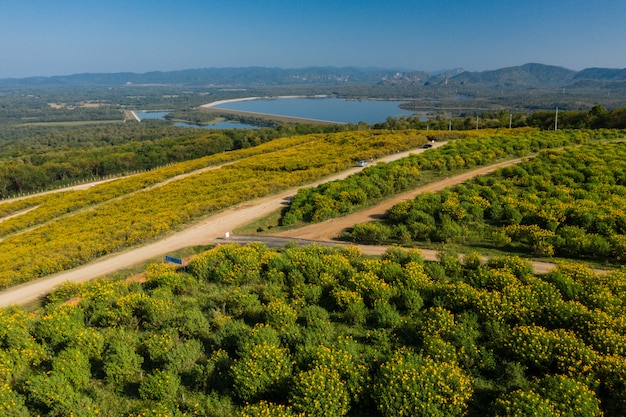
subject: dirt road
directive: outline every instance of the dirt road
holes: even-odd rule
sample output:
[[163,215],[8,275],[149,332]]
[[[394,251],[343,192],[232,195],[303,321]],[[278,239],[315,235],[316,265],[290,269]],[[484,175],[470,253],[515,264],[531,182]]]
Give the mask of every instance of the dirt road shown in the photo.
[[[108,275],[186,247],[209,244],[217,242],[271,241],[272,237],[242,237],[232,236],[232,230],[243,225],[271,214],[286,205],[291,197],[297,192],[297,187],[281,193],[240,204],[204,219],[190,226],[186,229],[172,234],[156,242],[110,255],[86,265],[12,288],[0,293],[0,308],[13,304],[28,304],[49,293],[56,286],[67,281],[81,282]],[[282,239],[281,247],[286,241],[299,239],[303,242],[317,242],[323,244],[342,244],[334,239],[345,229],[355,224],[369,221],[382,215],[395,204],[401,201],[413,198],[420,193],[437,191],[463,182],[475,176],[488,174],[499,168],[519,163],[522,159],[517,159],[483,167],[401,194],[363,211],[344,217],[276,234],[276,239]],[[353,168],[308,185],[313,186],[332,180],[342,179],[363,168]],[[406,152],[400,152],[380,159],[376,162],[388,162],[406,157],[410,154],[424,152],[425,148]],[[360,245],[363,254],[381,255],[387,248],[383,246]],[[554,268],[554,264],[539,262],[533,262],[535,273],[544,273]],[[437,252],[429,250],[420,250],[425,260],[437,260]],[[434,147],[441,146],[445,143],[435,143]],[[231,237],[225,238],[227,232]]]
[[[236,228],[255,220],[266,216],[286,205],[289,198],[296,194],[298,187],[281,193],[237,205],[189,226],[187,229],[172,234],[158,241],[104,257],[89,264],[67,271],[11,288],[0,293],[0,308],[13,304],[28,304],[47,294],[56,286],[67,281],[76,282],[82,282],[99,277],[105,276],[186,247],[209,244]],[[426,151],[425,149],[416,149],[406,152],[401,152],[380,158],[377,162],[390,162],[414,154]],[[325,182],[344,178],[364,168],[356,167],[323,179],[307,186],[313,186]],[[437,142],[433,147],[443,146],[445,142]]]
[[473,177],[490,173],[500,168],[520,163],[523,159],[517,159],[499,163],[492,165],[483,167],[444,179],[393,197],[367,209],[339,218],[333,219],[320,223],[313,224],[297,229],[287,231],[275,234],[277,236],[288,237],[312,240],[327,241],[337,237],[341,231],[355,224],[364,223],[378,218],[395,205],[402,201],[412,199],[419,194],[427,192],[435,192],[464,182]]
[[[356,224],[368,222],[381,217],[392,207],[402,201],[412,199],[419,194],[427,192],[435,192],[464,182],[476,176],[489,174],[500,168],[517,164],[528,158],[520,158],[483,167],[444,179],[393,197],[367,209],[339,218],[329,220],[321,223],[313,224],[300,228],[278,233],[274,236],[286,238],[300,239],[315,242],[333,242],[343,230],[351,227]],[[546,273],[555,268],[555,264],[546,262],[532,261],[534,271],[539,274]],[[364,254],[383,254],[385,246],[374,246],[370,248],[362,244],[360,247]],[[437,252],[433,250],[420,249],[422,256],[425,260],[434,261],[438,260]],[[601,273],[607,271],[595,271]]]

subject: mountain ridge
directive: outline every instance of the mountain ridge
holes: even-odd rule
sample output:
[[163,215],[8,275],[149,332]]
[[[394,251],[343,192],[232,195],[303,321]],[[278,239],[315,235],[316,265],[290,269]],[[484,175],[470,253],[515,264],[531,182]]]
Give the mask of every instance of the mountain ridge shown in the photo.
[[434,72],[367,67],[341,67],[325,66],[288,69],[275,67],[217,67],[179,70],[173,71],[154,71],[143,73],[126,72],[110,73],[87,73],[41,77],[9,78],[0,79],[0,87],[85,86],[164,85],[199,86],[227,86],[231,87],[257,85],[275,86],[292,85],[374,84],[424,84],[456,83],[460,85],[474,85],[528,87],[565,87],[589,84],[601,86],[605,83],[626,82],[626,69],[592,68],[575,71],[563,67],[536,63],[529,63],[522,65],[484,71],[465,71],[460,68]]

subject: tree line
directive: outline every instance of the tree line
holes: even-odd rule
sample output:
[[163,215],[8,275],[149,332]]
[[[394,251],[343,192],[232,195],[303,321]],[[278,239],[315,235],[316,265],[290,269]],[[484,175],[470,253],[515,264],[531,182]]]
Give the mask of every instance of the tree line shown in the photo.
[[399,118],[388,118],[385,122],[374,124],[373,128],[394,129],[422,129],[445,130],[469,130],[473,129],[534,127],[544,130],[567,129],[626,129],[626,108],[619,108],[608,110],[603,105],[597,105],[588,110],[574,110],[560,111],[556,108],[550,111],[542,110],[530,112],[511,112],[506,110],[492,111],[477,111],[473,113],[462,112],[456,117],[445,117],[440,115],[424,120],[424,116],[403,116]]
[[228,151],[252,147],[279,138],[318,132],[336,132],[344,129],[329,126],[287,125],[257,130],[239,129],[210,130],[171,126],[160,122],[148,121],[140,123],[129,123],[124,125],[86,126],[71,128],[54,128],[35,126],[24,128],[6,127],[0,129],[0,135],[5,134],[16,139],[0,141],[0,198],[58,187],[76,182],[147,170],[173,163],[195,159]]

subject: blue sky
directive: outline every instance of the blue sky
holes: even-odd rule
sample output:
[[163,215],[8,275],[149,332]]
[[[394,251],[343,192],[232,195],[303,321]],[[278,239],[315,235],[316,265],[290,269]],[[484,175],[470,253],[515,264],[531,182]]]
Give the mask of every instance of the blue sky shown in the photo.
[[473,71],[490,70],[533,62],[556,65],[575,70],[593,67],[626,68],[626,0],[620,0],[425,0],[288,0],[181,0],[173,1],[151,0],[6,0],[0,9],[0,78],[60,75],[90,72],[147,72],[194,68],[255,66],[293,68],[312,66],[349,66],[393,68],[432,71],[459,67]]

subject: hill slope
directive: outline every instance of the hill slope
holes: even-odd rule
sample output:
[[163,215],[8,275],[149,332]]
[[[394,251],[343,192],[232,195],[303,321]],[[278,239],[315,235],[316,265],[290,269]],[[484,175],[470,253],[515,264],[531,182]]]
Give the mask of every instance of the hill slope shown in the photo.
[[542,87],[566,86],[578,80],[615,81],[626,81],[626,69],[589,68],[578,72],[561,67],[534,63],[481,72],[473,72],[458,70],[428,73],[423,71],[371,68],[343,67],[311,67],[295,69],[256,67],[187,69],[178,71],[138,73],[91,73],[46,77],[13,78],[0,80],[0,88],[55,86],[93,86],[152,85],[219,86],[239,87],[244,86],[327,85],[374,84],[384,83],[396,85],[441,83],[450,80],[460,83],[493,85],[497,84]]

